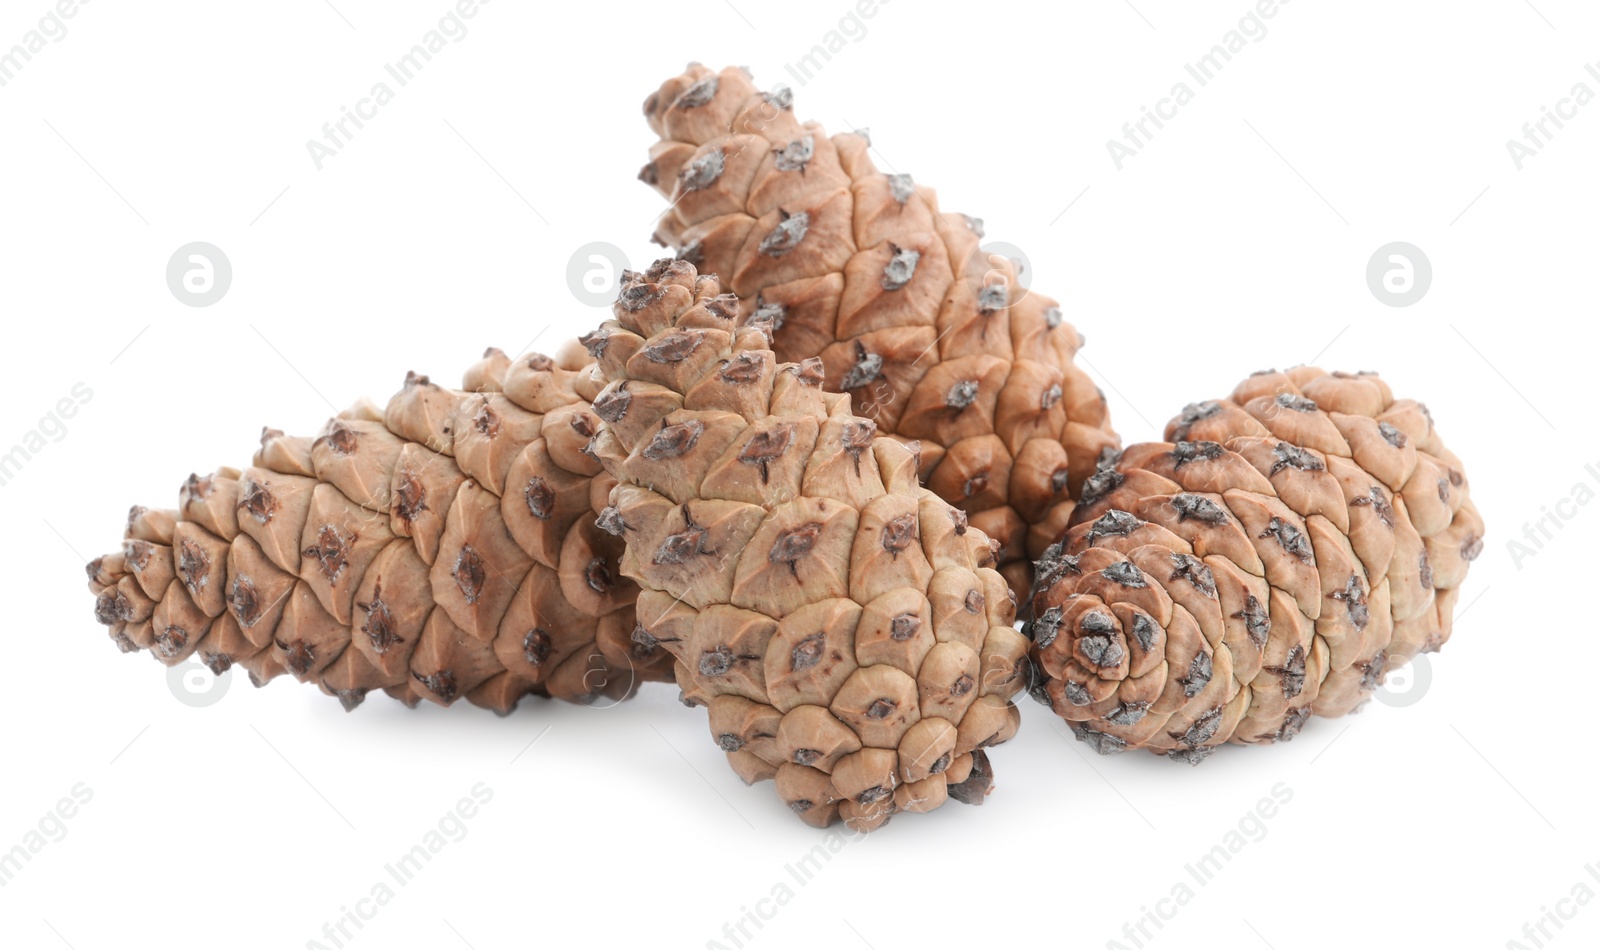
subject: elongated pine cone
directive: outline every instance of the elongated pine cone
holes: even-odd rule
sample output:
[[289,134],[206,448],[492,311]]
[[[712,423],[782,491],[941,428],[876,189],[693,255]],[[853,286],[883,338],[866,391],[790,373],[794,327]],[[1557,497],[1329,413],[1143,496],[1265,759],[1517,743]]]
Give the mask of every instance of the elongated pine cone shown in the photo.
[[588,402],[592,380],[582,350],[573,345],[571,358],[523,357],[514,362],[493,348],[469,371],[463,392],[446,389],[412,373],[384,411],[365,401],[331,420],[315,440],[265,429],[251,468],[190,477],[181,489],[178,510],[132,509],[122,550],[87,565],[97,618],[125,652],[146,649],[170,667],[194,655],[218,674],[238,663],[258,686],[286,671],[355,707],[375,688],[414,706],[422,697],[447,706],[459,697],[506,715],[530,692],[582,703],[631,695],[640,680],[671,680],[671,655],[634,639],[636,586],[618,573],[621,544],[592,523],[614,484],[586,450],[598,423]]
[[771,320],[776,357],[791,362],[821,355],[826,390],[851,394],[856,413],[874,420],[883,433],[923,441],[920,471],[926,486],[970,514],[971,523],[1001,543],[1001,568],[1017,590],[1027,590],[1029,564],[1068,523],[1077,492],[1104,452],[1118,445],[1101,392],[1073,361],[1083,341],[1054,301],[1020,286],[1014,262],[981,251],[982,223],[965,215],[940,212],[933,190],[874,168],[865,131],[828,136],[819,124],[797,122],[788,90],[760,93],[743,69],[711,70],[695,64],[664,84],[645,103],[645,115],[660,138],[640,176],[673,201],[659,223],[656,238],[741,297],[746,312]]
[[1311,715],[1342,716],[1367,698],[1390,670],[1445,642],[1468,563],[1481,553],[1483,529],[1460,462],[1441,442],[1424,405],[1396,398],[1375,374],[1331,374],[1305,367],[1254,375],[1225,400],[1192,404],[1166,427],[1166,443],[1136,444],[1088,480],[1073,525],[1040,561],[1030,627],[1036,694],[1103,754],[1141,747],[1196,765],[1223,742],[1266,743],[1293,738]]
[[767,322],[743,322],[738,300],[686,261],[666,260],[626,277],[611,321],[584,339],[608,383],[593,404],[604,425],[594,450],[618,483],[599,523],[627,541],[621,570],[641,584],[638,611],[643,638],[672,652],[686,703],[708,706],[713,738],[746,783],[775,778],[779,795],[803,820],[822,827],[838,818],[869,831],[900,811],[928,811],[950,798],[979,804],[992,783],[985,749],[1013,736],[1020,717],[1010,698],[1025,684],[1027,639],[1013,628],[1016,603],[994,564],[992,543],[961,513],[918,485],[916,446],[878,435],[874,422],[851,414],[848,396],[824,393],[819,360],[782,364],[771,351]]

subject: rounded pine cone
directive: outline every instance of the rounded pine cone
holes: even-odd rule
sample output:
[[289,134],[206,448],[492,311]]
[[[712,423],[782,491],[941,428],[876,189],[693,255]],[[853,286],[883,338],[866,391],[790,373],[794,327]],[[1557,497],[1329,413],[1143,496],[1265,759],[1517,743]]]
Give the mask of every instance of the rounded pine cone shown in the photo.
[[865,131],[828,136],[820,125],[796,120],[788,90],[760,93],[743,69],[710,70],[695,64],[650,95],[644,111],[659,140],[640,176],[673,201],[658,227],[656,239],[742,298],[745,312],[769,320],[777,359],[796,362],[821,355],[826,391],[849,393],[857,414],[873,420],[884,434],[923,441],[920,474],[927,487],[971,515],[971,523],[999,542],[1001,568],[1017,590],[1027,589],[1029,564],[1067,524],[1078,489],[1104,452],[1118,445],[1101,392],[1073,362],[1083,340],[1054,301],[1020,286],[1015,262],[981,251],[982,223],[966,215],[940,212],[933,190],[874,168]]
[[1447,640],[1461,582],[1482,548],[1483,528],[1459,460],[1442,444],[1424,405],[1396,398],[1375,374],[1331,374],[1305,367],[1251,376],[1226,400],[1192,404],[1166,427],[1167,442],[1133,445],[1088,480],[1073,524],[1039,562],[1031,625],[1034,693],[1103,754],[1139,747],[1197,764],[1223,742],[1264,743],[1292,738],[1312,714],[1333,717],[1349,712],[1379,687],[1386,672]]
[[596,427],[583,351],[574,345],[575,358],[522,357],[514,362],[493,348],[468,373],[464,391],[448,390],[412,373],[384,411],[364,402],[332,419],[315,440],[265,429],[252,466],[188,478],[176,512],[133,508],[122,550],[87,565],[97,618],[126,653],[144,648],[169,667],[194,656],[218,674],[238,663],[258,686],[285,672],[314,683],[352,710],[374,688],[414,706],[422,697],[447,706],[460,698],[506,715],[530,692],[582,703],[631,696],[641,680],[671,680],[671,655],[633,639],[636,587],[617,570],[622,544],[592,525],[612,483],[586,449]]
[[686,703],[708,706],[712,738],[747,784],[774,778],[781,798],[804,820],[820,827],[841,818],[858,830],[878,828],[896,812],[932,810],[949,798],[979,804],[992,782],[985,749],[1013,736],[1019,721],[1011,698],[1025,683],[1027,640],[1013,628],[1016,603],[994,564],[992,543],[962,513],[918,485],[916,446],[877,436],[874,422],[850,413],[849,397],[824,392],[820,362],[781,363],[769,348],[768,323],[744,323],[737,299],[685,261],[666,260],[626,277],[611,321],[584,339],[608,383],[593,404],[604,425],[594,449],[618,484],[599,524],[627,541],[621,569],[641,585],[637,614],[646,640],[672,652]]

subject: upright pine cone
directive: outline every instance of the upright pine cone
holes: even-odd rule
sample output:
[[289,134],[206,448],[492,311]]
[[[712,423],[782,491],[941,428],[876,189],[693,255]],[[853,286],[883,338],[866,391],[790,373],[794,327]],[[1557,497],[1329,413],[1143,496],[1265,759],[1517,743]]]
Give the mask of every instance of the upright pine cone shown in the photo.
[[1393,668],[1447,640],[1460,585],[1482,546],[1483,523],[1471,501],[1460,461],[1441,443],[1425,406],[1396,398],[1375,374],[1330,374],[1304,367],[1254,375],[1226,400],[1191,404],[1166,429],[1167,443],[1137,444],[1087,481],[1074,524],[1040,562],[1031,626],[1037,695],[1103,754],[1141,747],[1196,764],[1223,742],[1262,743],[1291,739],[1311,715],[1340,716],[1361,703]]
[[1017,604],[993,563],[992,543],[960,512],[918,486],[916,446],[877,436],[874,422],[851,414],[847,396],[824,393],[819,362],[780,363],[769,348],[769,324],[743,322],[738,300],[685,261],[661,260],[643,274],[627,273],[612,320],[584,339],[608,383],[595,399],[594,411],[605,422],[594,451],[619,483],[599,524],[627,541],[621,569],[641,585],[638,609],[643,639],[672,651],[686,702],[709,706],[711,734],[747,784],[774,777],[782,799],[804,820],[821,827],[840,817],[857,829],[875,829],[897,811],[928,811],[947,799],[981,803],[992,779],[984,749],[1013,736],[1019,718],[1011,698],[1025,682],[1027,640],[1012,627]]
[[575,345],[575,359],[532,356],[513,361],[494,348],[468,374],[464,391],[448,390],[412,373],[384,411],[365,401],[331,420],[315,440],[264,430],[252,467],[188,478],[175,511],[132,509],[122,550],[87,565],[97,618],[125,652],[146,648],[169,667],[195,655],[218,674],[237,662],[258,686],[286,671],[336,697],[350,710],[377,688],[413,706],[423,697],[447,705],[460,698],[506,715],[529,692],[579,702],[628,696],[641,679],[670,680],[671,655],[633,641],[635,585],[617,573],[622,544],[592,524],[613,483],[586,449],[598,423],[588,403],[592,375]]
[[864,130],[829,137],[820,125],[796,121],[789,92],[759,93],[743,69],[711,70],[692,64],[687,72],[664,83],[645,103],[645,115],[660,138],[640,176],[673,201],[655,236],[704,273],[718,274],[751,312],[771,320],[777,358],[795,362],[821,354],[826,390],[851,394],[856,412],[875,421],[883,433],[923,441],[921,474],[927,486],[971,515],[971,523],[1001,543],[1001,568],[1018,591],[1027,589],[1029,564],[1067,524],[1080,485],[1116,440],[1101,392],[1073,362],[1083,340],[1054,301],[1020,287],[1013,262],[981,253],[982,222],[961,214],[940,212],[933,190],[873,167]]

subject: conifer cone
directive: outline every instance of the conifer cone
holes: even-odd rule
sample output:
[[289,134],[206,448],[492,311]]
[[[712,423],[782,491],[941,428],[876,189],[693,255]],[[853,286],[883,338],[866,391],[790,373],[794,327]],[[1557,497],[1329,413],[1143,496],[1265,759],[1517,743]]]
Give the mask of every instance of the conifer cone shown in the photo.
[[1166,442],[1132,445],[1087,481],[1074,523],[1040,561],[1030,629],[1036,695],[1104,755],[1140,747],[1197,765],[1223,742],[1266,743],[1293,738],[1312,714],[1340,717],[1367,699],[1389,671],[1448,640],[1460,586],[1482,547],[1483,524],[1473,504],[1461,463],[1442,443],[1424,404],[1395,397],[1377,375],[1333,373],[1304,367],[1252,375],[1228,399],[1191,404],[1166,427]]
[[1052,300],[1020,286],[1014,262],[981,252],[982,222],[962,214],[940,212],[934,190],[873,167],[865,130],[829,136],[818,123],[797,121],[788,89],[762,94],[743,69],[711,70],[695,64],[665,83],[644,104],[649,124],[660,137],[640,177],[672,200],[655,238],[742,298],[745,311],[770,319],[777,358],[791,362],[821,355],[827,391],[850,393],[856,413],[874,420],[883,434],[923,441],[920,473],[927,486],[971,515],[971,523],[1001,543],[1001,568],[1017,590],[1027,590],[1029,564],[1067,523],[1077,492],[1104,452],[1118,445],[1101,392],[1073,361],[1084,340]]
[[445,389],[413,373],[384,410],[364,401],[333,418],[314,440],[265,429],[251,467],[190,476],[180,490],[178,510],[131,509],[122,550],[87,565],[97,618],[124,652],[146,649],[169,667],[194,656],[218,674],[237,663],[258,686],[285,672],[314,683],[352,709],[376,688],[412,706],[424,698],[447,706],[459,698],[505,715],[528,693],[581,702],[629,697],[641,680],[671,680],[672,656],[633,637],[636,586],[618,572],[622,544],[592,524],[613,483],[586,449],[598,423],[587,400],[594,395],[583,351],[574,344],[559,363],[539,354],[512,360],[493,348],[468,372],[463,391]]
[[803,820],[821,827],[841,818],[857,829],[876,829],[898,811],[928,811],[950,798],[980,804],[992,783],[985,749],[1014,735],[1019,715],[1010,698],[1025,684],[1027,640],[1013,627],[1017,603],[994,565],[994,546],[962,513],[918,485],[916,445],[877,436],[874,422],[851,414],[848,396],[824,393],[820,360],[783,364],[770,349],[770,323],[743,320],[738,300],[686,261],[666,259],[642,273],[626,273],[612,320],[584,339],[608,383],[594,400],[602,425],[594,451],[618,483],[599,525],[627,541],[620,569],[639,583],[640,638],[671,651],[686,703],[708,706],[712,737],[747,784],[774,778],[781,797]]

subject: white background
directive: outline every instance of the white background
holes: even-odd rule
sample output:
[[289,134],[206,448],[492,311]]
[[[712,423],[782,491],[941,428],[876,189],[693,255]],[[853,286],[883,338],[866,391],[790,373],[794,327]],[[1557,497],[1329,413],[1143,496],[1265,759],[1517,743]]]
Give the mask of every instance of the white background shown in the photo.
[[[347,947],[703,946],[785,880],[795,893],[746,947],[1103,946],[1183,880],[1196,892],[1148,947],[1504,946],[1600,862],[1588,726],[1595,697],[1594,507],[1562,506],[1574,521],[1519,569],[1506,544],[1600,469],[1593,411],[1598,102],[1587,107],[1519,172],[1504,145],[1581,80],[1600,53],[1600,12],[1579,0],[1291,3],[1120,172],[1105,147],[1251,9],[1250,2],[888,3],[804,86],[784,71],[839,23],[847,2],[493,3],[320,172],[305,147],[449,10],[449,0],[122,4],[98,0],[0,90],[0,306],[4,313],[0,451],[22,438],[79,381],[94,397],[1,491],[5,665],[0,851],[11,848],[79,781],[94,798],[0,893],[6,946],[306,947],[479,781],[495,798]],[[808,885],[783,870],[826,837],[789,816],[769,786],[745,789],[669,687],[603,711],[529,700],[508,720],[467,706],[411,711],[378,696],[354,713],[288,677],[256,692],[240,673],[209,709],[181,704],[148,654],[120,656],[93,620],[80,564],[116,546],[129,503],[172,506],[184,475],[248,461],[262,423],[306,434],[361,394],[383,401],[411,368],[453,382],[487,345],[548,348],[602,319],[568,289],[567,260],[586,242],[611,241],[640,267],[661,200],[634,177],[651,140],[639,103],[688,60],[750,65],[760,85],[794,84],[798,112],[836,130],[870,125],[880,167],[909,172],[1030,256],[1038,289],[1058,298],[1090,342],[1084,355],[1128,441],[1151,438],[1188,401],[1224,395],[1250,370],[1301,363],[1382,371],[1398,393],[1424,399],[1467,469],[1490,535],[1463,593],[1464,613],[1419,702],[1311,724],[1291,745],[1224,750],[1197,770],[1138,753],[1098,759],[1028,700],[1020,737],[992,753],[998,788],[980,810],[953,804],[847,844]],[[163,279],[172,251],[193,240],[220,245],[235,269],[229,295],[207,310],[180,305]],[[1430,256],[1435,280],[1423,301],[1401,310],[1377,302],[1363,276],[1373,250],[1402,239]],[[1294,797],[1212,882],[1200,887],[1184,872],[1279,782]],[[25,36],[51,3],[3,0],[0,51]],[[1600,910],[1590,905],[1547,945],[1594,946]]]

